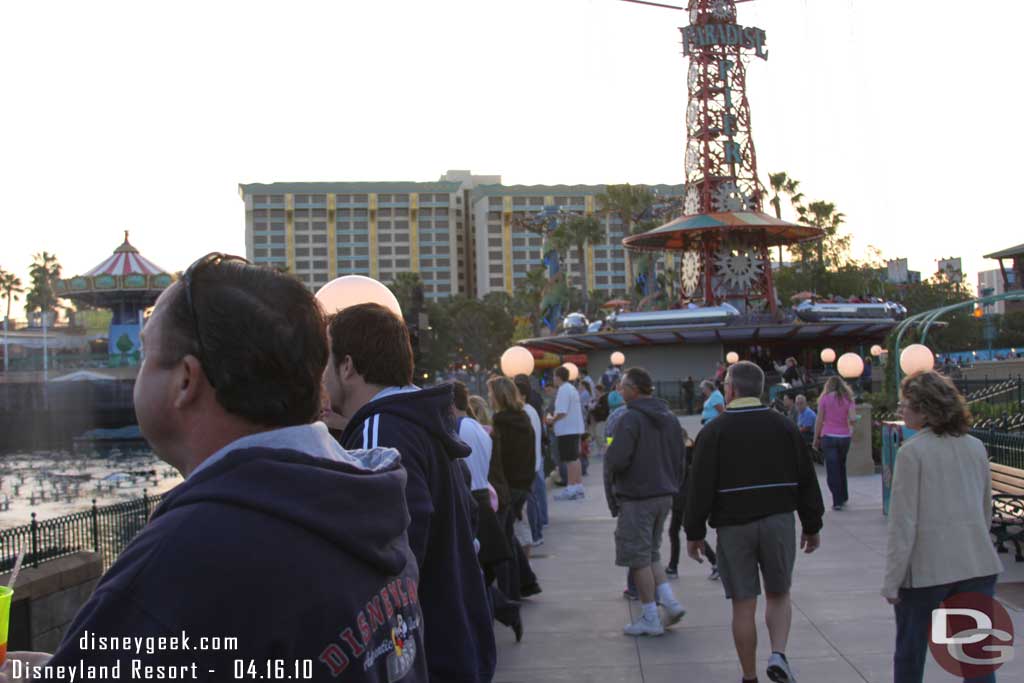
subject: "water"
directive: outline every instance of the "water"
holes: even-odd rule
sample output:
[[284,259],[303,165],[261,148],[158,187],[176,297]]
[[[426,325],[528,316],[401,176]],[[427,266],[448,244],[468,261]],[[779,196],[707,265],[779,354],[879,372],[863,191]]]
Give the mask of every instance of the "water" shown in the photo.
[[142,497],[144,489],[149,495],[165,492],[182,481],[177,471],[160,460],[151,450],[143,448],[125,449],[115,448],[103,451],[89,450],[76,452],[65,450],[48,450],[9,453],[0,457],[0,529],[30,523],[32,512],[41,520],[90,509],[93,499],[102,506]]

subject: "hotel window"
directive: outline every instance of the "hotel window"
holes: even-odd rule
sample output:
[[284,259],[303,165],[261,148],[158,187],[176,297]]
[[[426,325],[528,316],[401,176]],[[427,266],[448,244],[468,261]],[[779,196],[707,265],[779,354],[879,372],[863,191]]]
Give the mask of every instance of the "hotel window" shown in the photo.
[[401,232],[394,232],[395,242],[409,242],[409,231],[403,231]]
[[317,194],[313,195],[310,195],[310,201],[313,203],[326,203],[327,199],[327,195],[323,194]]
[[394,208],[394,216],[399,217],[409,217],[409,208]]
[[395,194],[392,201],[399,203],[405,202],[406,204],[409,200],[409,194]]
[[269,210],[263,209],[257,209],[252,212],[254,218],[265,218],[269,217]]
[[285,244],[285,235],[275,234],[270,236],[270,242],[273,244]]
[[356,247],[352,250],[355,256],[368,256],[368,247]]
[[529,206],[544,206],[544,197],[529,197]]
[[347,257],[351,256],[351,247],[339,247],[337,250],[337,256],[340,257],[344,256]]
[[368,217],[368,209],[362,208],[357,208],[352,210],[352,216],[359,218],[364,218]]
[[379,217],[390,217],[392,214],[392,210],[389,208],[380,208],[377,213]]
[[394,254],[399,255],[409,255],[411,249],[407,246],[396,246]]
[[351,195],[343,194],[336,194],[336,204],[347,204],[351,203]]
[[271,257],[286,257],[286,249],[282,248],[274,248],[270,250],[271,252]]
[[392,224],[391,222],[386,220],[387,221],[378,221],[378,230],[391,230]]
[[295,266],[297,270],[308,270],[310,266],[309,261],[296,261]]
[[420,263],[421,267],[426,268],[433,268],[434,264],[432,259],[425,259],[421,258]]
[[394,228],[396,231],[409,230],[409,222],[406,220],[395,220],[394,223]]
[[327,225],[326,222],[312,222],[312,230],[320,230],[322,231],[327,229]]
[[327,244],[327,235],[322,233],[318,234],[312,234],[312,240],[314,244]]
[[410,267],[410,263],[409,259],[395,259],[395,268],[398,269],[406,269],[406,270]]
[[352,203],[368,203],[368,194],[356,194],[352,196]]
[[501,247],[503,242],[501,238],[492,238],[494,237],[488,239],[488,246],[493,248],[494,247]]
[[490,286],[500,288],[504,286],[504,280],[501,278],[490,278]]
[[327,210],[324,208],[316,208],[311,210],[311,218],[327,218]]
[[323,257],[328,255],[328,249],[325,247],[317,247],[312,249],[312,254],[314,257],[318,256]]
[[258,230],[264,230],[268,229],[268,223],[264,221],[253,222],[253,229]]
[[317,260],[313,262],[313,268],[317,270],[322,270],[327,269],[327,261],[323,260]]
[[382,259],[378,262],[381,269],[391,269],[393,262],[391,259]]
[[488,235],[502,235],[503,231],[501,224],[488,224]]
[[504,272],[504,266],[500,262],[496,264],[489,264],[489,274],[500,274]]
[[420,253],[424,255],[428,255],[433,254],[433,252],[434,248],[430,246],[420,247]]
[[254,257],[266,257],[267,255],[267,249],[254,249]]
[[256,244],[266,244],[267,242],[267,237],[265,236],[260,236],[258,235],[253,237],[253,243]]
[[393,235],[390,233],[378,232],[377,238],[379,242],[391,242]]
[[284,194],[276,194],[274,195],[270,195],[270,203],[284,203],[285,199]]
[[393,197],[389,194],[378,194],[378,203],[386,202],[390,202],[392,201],[391,197]]
[[269,201],[268,195],[252,195],[253,203],[264,203]]
[[285,209],[271,209],[271,218],[276,218],[285,219]]
[[307,247],[303,248],[296,248],[295,253],[296,257],[308,257],[310,254],[310,249]]
[[441,220],[439,221],[435,221],[435,228],[445,229],[449,229],[449,222],[445,220]]
[[450,267],[450,258],[438,258],[436,261],[436,265],[439,267]]
[[352,224],[352,228],[357,230],[364,231],[368,231],[368,222],[364,221],[357,221]]
[[491,207],[503,207],[503,197],[499,196],[490,196],[488,204]]
[[307,244],[310,240],[310,236],[307,234],[295,234],[294,239],[296,244]]
[[388,246],[382,246],[378,248],[378,253],[381,255],[391,255],[393,252],[392,247]]
[[337,243],[348,243],[352,242],[352,236],[348,234],[338,233],[337,236]]
[[495,261],[502,261],[502,253],[498,252],[490,251],[489,256],[490,260]]
[[336,217],[341,218],[348,218],[351,214],[351,209],[342,209],[338,208],[340,209],[336,209]]

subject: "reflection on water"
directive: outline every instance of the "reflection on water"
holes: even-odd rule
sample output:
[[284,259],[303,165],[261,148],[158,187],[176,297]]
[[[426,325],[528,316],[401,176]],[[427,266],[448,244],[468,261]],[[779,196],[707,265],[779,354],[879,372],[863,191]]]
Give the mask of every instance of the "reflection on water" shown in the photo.
[[29,523],[33,512],[41,520],[89,509],[94,499],[99,507],[141,497],[144,489],[149,495],[165,492],[182,481],[178,472],[161,461],[148,449],[112,449],[102,451],[86,450],[76,452],[57,450],[9,453],[0,457],[0,529]]

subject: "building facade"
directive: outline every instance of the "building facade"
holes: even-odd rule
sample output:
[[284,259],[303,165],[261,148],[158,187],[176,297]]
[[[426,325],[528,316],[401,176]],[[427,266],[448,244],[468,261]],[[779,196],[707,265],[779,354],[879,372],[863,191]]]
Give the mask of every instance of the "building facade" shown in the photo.
[[[239,191],[245,207],[246,255],[251,261],[289,270],[314,291],[335,277],[348,274],[363,274],[389,284],[401,272],[419,272],[427,299],[445,299],[458,293],[477,298],[498,290],[512,294],[531,270],[543,266],[544,237],[529,231],[526,225],[538,212],[556,210],[600,217],[605,229],[605,240],[586,249],[587,283],[582,282],[582,269],[575,249],[571,250],[564,264],[573,287],[617,295],[627,292],[627,256],[621,243],[626,229],[620,217],[601,214],[597,198],[605,189],[604,185],[503,186],[500,175],[473,175],[469,170],[451,170],[435,182],[331,182],[239,184]],[[681,196],[684,185],[649,186],[661,196]]]
[[[1006,291],[1002,272],[998,269],[978,272],[977,291],[979,296],[986,296],[1002,294]],[[1006,312],[1006,301],[1001,301],[991,305],[991,312],[1001,315]],[[1008,272],[1012,275],[1012,270]]]

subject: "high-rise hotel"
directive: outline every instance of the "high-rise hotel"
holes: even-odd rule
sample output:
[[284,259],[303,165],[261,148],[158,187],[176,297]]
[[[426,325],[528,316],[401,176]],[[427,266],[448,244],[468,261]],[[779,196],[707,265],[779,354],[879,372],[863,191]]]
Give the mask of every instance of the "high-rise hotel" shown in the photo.
[[[499,176],[472,175],[469,171],[449,171],[437,182],[329,182],[246,184],[238,186],[245,205],[246,254],[252,261],[286,267],[314,290],[340,274],[364,274],[389,283],[400,272],[419,272],[427,298],[443,299],[458,293],[479,297],[493,291],[513,292],[532,269],[543,264],[543,238],[524,227],[533,215],[549,207],[587,215],[597,214],[597,196],[606,189],[603,185],[505,186]],[[625,254],[620,240],[625,236],[623,223],[615,216],[600,216],[605,225],[606,241],[587,248],[587,289],[619,294],[627,290]],[[577,255],[573,249],[565,264],[574,287],[583,286]],[[661,185],[650,188],[663,195],[682,195],[683,185]]]

